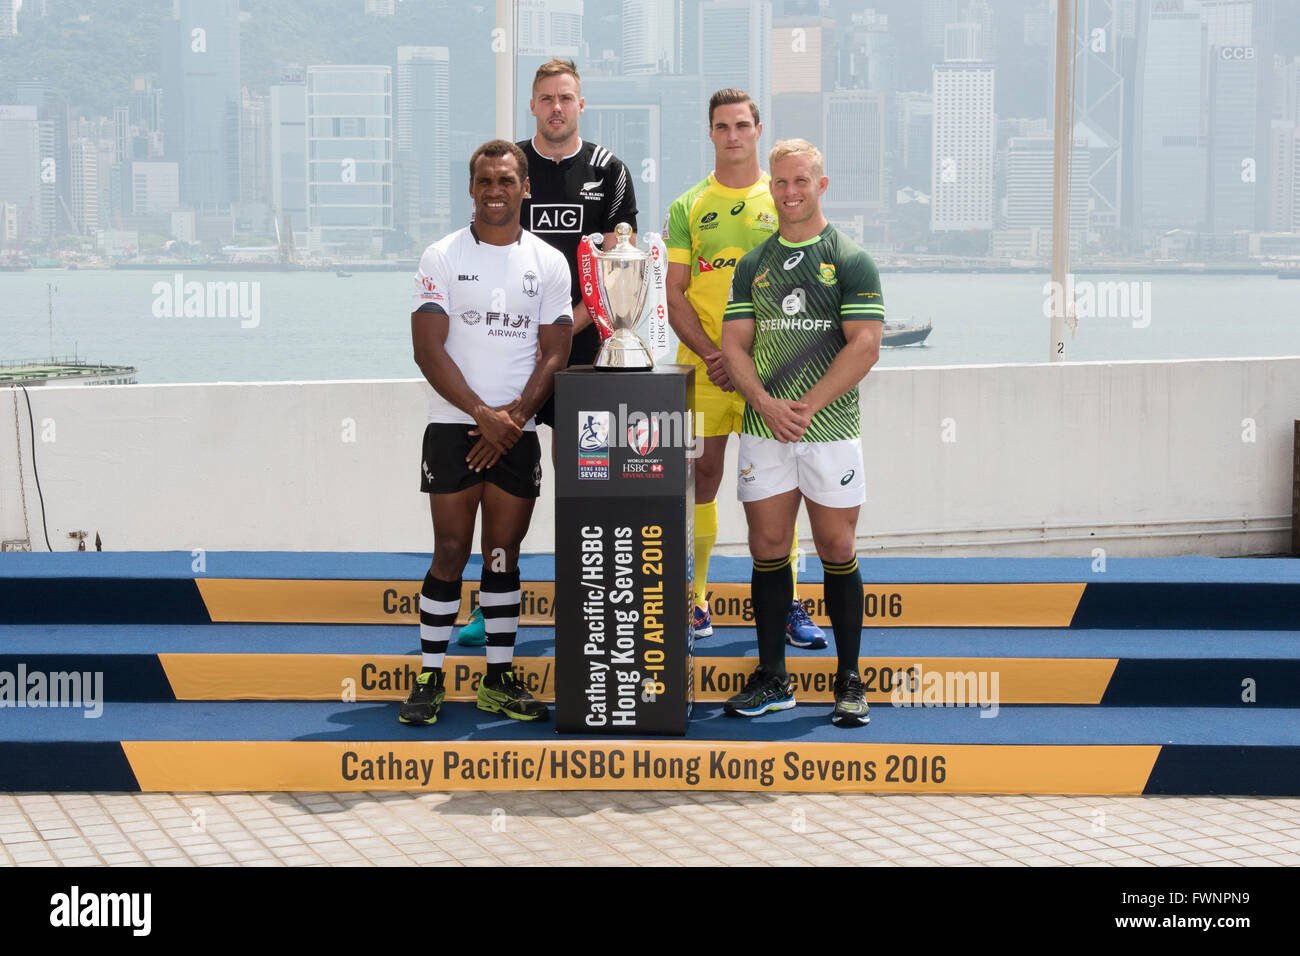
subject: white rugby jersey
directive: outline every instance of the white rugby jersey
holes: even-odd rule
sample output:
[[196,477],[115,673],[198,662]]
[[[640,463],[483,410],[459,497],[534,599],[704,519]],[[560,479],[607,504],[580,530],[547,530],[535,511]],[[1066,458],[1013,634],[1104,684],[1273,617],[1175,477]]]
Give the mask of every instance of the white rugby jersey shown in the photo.
[[[445,236],[424,251],[416,276],[411,309],[414,313],[426,305],[449,316],[449,329],[445,348],[471,388],[488,406],[502,406],[519,397],[535,368],[540,325],[572,323],[569,267],[562,254],[524,229],[518,241],[502,247],[480,242],[468,227]],[[429,422],[474,424],[474,419],[441,396],[435,388],[429,406]],[[535,423],[530,419],[525,430],[535,430]]]

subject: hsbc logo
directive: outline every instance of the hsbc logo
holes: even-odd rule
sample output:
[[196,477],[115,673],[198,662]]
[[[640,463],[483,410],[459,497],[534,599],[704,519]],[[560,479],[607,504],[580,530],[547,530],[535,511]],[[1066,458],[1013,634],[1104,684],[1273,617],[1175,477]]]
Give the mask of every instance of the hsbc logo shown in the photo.
[[534,233],[581,233],[583,226],[583,208],[581,204],[533,204],[530,208],[530,221],[529,230]]

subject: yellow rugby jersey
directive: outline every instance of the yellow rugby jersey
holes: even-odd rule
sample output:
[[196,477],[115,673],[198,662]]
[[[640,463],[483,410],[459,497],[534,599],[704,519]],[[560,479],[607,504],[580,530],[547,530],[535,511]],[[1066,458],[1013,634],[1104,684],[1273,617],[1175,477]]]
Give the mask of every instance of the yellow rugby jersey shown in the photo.
[[[670,207],[664,235],[669,263],[690,264],[692,277],[685,296],[698,314],[703,329],[714,343],[720,345],[723,317],[726,308],[732,275],[739,258],[777,232],[776,210],[769,189],[769,177],[765,172],[755,184],[744,188],[731,188],[720,185],[712,174],[683,194]],[[677,363],[702,365],[701,359],[682,343],[679,348]]]

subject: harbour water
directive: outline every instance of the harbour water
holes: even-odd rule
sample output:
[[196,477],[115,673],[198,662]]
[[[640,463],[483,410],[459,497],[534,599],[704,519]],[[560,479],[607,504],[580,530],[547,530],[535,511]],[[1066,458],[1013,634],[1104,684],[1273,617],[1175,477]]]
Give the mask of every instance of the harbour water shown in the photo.
[[[410,276],[397,272],[359,272],[345,279],[330,272],[266,272],[174,271],[88,271],[0,273],[0,359],[36,358],[50,353],[46,285],[54,284],[54,352],[137,366],[139,383],[231,382],[419,378],[411,354],[409,323]],[[1088,275],[1075,277],[1075,297],[1084,313],[1065,357],[1076,362],[1300,355],[1300,282],[1280,281],[1272,276],[1154,275]],[[924,346],[883,350],[880,367],[1046,362],[1048,355],[1047,276],[1025,274],[891,273],[883,269],[882,282],[889,321],[933,321],[934,330]],[[186,309],[190,282],[204,284],[203,307]],[[207,296],[207,283],[234,285]],[[175,296],[180,272],[182,296]]]

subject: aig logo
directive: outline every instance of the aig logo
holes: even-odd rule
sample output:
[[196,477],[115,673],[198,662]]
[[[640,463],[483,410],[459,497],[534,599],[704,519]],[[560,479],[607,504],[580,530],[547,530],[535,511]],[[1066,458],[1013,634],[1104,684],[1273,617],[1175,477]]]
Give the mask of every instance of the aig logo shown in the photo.
[[529,230],[534,233],[568,233],[581,232],[583,224],[583,208],[581,204],[535,204],[530,207],[530,223]]

